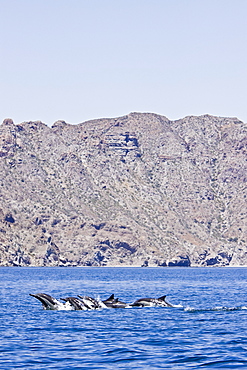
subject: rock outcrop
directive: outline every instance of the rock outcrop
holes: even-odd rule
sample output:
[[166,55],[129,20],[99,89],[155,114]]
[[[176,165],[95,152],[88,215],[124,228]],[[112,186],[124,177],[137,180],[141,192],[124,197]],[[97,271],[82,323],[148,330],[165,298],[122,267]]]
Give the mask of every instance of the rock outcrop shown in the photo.
[[114,119],[100,119],[73,125],[57,120],[51,128],[39,121],[22,123],[15,125],[11,119],[6,119],[0,127],[0,265],[5,266],[235,266],[247,265],[247,211],[246,206],[247,184],[247,125],[236,118],[226,118],[210,116],[190,117],[175,121],[171,121],[165,117],[149,113],[133,113]]

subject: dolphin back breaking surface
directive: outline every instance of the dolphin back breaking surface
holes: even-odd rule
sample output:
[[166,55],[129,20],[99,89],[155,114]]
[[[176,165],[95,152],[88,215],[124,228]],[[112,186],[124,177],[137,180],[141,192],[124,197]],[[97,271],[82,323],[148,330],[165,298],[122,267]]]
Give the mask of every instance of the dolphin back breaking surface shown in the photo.
[[166,295],[163,296],[159,298],[142,298],[137,300],[132,304],[130,305],[133,307],[173,307],[173,305],[172,305],[166,301]]

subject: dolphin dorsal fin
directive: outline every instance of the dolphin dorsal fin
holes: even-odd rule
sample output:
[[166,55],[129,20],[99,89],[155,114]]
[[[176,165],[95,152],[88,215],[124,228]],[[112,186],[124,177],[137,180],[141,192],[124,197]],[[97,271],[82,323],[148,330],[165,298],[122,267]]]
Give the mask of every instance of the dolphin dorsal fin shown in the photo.
[[163,296],[158,298],[158,300],[162,300],[165,301],[166,295]]
[[114,298],[114,294],[113,294],[106,300],[113,300]]

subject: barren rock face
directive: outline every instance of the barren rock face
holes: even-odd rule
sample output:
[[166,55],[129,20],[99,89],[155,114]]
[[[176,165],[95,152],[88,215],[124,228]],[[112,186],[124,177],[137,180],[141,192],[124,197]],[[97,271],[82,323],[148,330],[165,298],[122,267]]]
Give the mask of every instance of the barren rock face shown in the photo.
[[6,119],[0,127],[0,265],[6,266],[206,266],[247,265],[246,206],[247,184],[247,125],[235,118],[224,118],[209,116],[189,117],[176,121],[170,121],[165,117],[154,114],[133,113],[114,119],[100,119],[71,126],[63,121],[57,121],[51,128],[39,121],[15,125],[11,119]]

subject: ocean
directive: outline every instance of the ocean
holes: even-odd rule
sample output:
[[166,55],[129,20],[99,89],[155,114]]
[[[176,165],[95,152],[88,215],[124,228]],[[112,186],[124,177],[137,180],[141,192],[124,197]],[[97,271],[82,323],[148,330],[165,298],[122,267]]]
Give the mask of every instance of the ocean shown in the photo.
[[[247,369],[247,268],[90,268],[51,267],[36,268],[0,267],[1,288],[0,369],[128,369]],[[42,293],[49,294],[58,299],[69,296],[85,295],[104,300],[114,293],[120,300],[130,303],[141,297],[159,297],[167,294],[167,301],[175,306],[171,308],[153,307],[106,309],[82,311],[49,311],[43,310],[41,303],[28,294]]]

